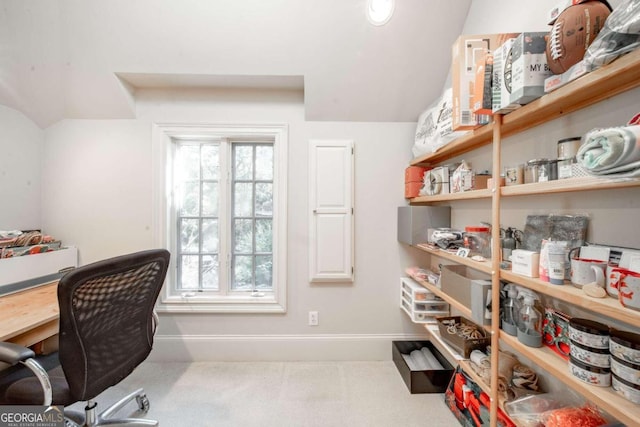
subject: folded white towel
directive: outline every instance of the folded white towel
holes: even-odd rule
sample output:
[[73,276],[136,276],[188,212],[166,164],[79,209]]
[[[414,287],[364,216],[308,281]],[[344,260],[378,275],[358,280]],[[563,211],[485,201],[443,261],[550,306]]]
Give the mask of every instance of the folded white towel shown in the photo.
[[590,173],[594,175],[614,175],[620,177],[631,177],[640,176],[640,125],[627,126],[599,129],[594,129],[586,134],[576,156],[577,161]]

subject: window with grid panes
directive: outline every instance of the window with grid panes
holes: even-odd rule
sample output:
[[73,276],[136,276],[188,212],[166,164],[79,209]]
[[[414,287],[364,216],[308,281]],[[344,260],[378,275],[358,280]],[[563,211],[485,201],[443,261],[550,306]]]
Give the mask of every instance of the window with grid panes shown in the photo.
[[168,243],[173,248],[174,275],[163,295],[162,302],[176,311],[181,304],[190,305],[189,310],[236,311],[284,311],[284,281],[286,264],[282,258],[286,252],[286,204],[284,200],[286,187],[282,181],[285,169],[282,164],[286,146],[282,131],[257,135],[253,138],[246,135],[222,134],[206,134],[195,137],[184,133],[163,130],[166,148],[169,194],[167,205],[169,221]]

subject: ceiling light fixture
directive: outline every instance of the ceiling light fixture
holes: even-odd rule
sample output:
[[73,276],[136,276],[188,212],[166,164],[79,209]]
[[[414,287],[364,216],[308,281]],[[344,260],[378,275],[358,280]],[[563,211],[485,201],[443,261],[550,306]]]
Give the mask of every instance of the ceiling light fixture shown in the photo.
[[370,23],[374,25],[379,26],[386,24],[390,19],[393,14],[395,6],[395,0],[367,0],[367,17]]

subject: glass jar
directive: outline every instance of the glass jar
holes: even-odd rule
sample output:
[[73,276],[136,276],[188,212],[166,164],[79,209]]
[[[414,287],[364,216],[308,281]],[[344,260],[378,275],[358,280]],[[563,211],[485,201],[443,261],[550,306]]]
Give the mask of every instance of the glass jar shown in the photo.
[[534,159],[528,161],[525,170],[525,183],[531,183],[544,182],[557,179],[557,160],[545,159]]
[[463,239],[465,248],[469,249],[469,256],[479,255],[487,258],[491,258],[491,237],[490,228],[485,226],[466,226]]

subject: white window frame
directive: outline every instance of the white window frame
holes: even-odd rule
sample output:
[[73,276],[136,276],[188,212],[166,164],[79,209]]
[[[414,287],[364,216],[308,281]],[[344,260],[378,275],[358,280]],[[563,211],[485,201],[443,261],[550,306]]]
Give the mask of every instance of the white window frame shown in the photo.
[[[176,236],[172,236],[171,222],[173,217],[171,212],[172,194],[172,139],[221,139],[272,140],[274,149],[274,180],[273,267],[273,291],[260,296],[231,294],[227,295],[212,295],[208,293],[199,293],[178,295],[172,292],[176,282],[176,257],[172,256],[170,267],[163,289],[158,300],[157,309],[161,312],[200,312],[213,313],[217,312],[242,313],[285,313],[287,296],[287,176],[288,154],[288,126],[284,124],[194,124],[154,123],[152,129],[152,230],[154,246],[168,249],[171,253],[175,253]],[[230,210],[229,206],[220,208]]]

